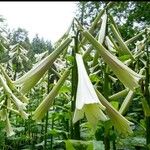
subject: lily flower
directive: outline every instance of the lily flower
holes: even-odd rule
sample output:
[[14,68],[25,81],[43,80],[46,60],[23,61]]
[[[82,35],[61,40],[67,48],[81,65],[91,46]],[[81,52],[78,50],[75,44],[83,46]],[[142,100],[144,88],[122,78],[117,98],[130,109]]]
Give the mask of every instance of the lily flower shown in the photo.
[[107,17],[106,10],[102,17],[102,24],[99,32],[98,41],[98,43],[99,41],[102,45],[105,38],[106,30],[107,21]]
[[102,44],[97,41],[88,31],[83,31],[83,34],[87,39],[99,53],[102,57],[104,60],[113,71],[114,73],[123,84],[131,90],[133,91],[140,86],[139,85],[138,83],[140,79],[144,77],[145,76],[143,76],[135,72],[127,66],[122,62],[115,56],[109,52],[109,51],[104,48]]
[[101,102],[106,108],[106,112],[113,124],[116,130],[121,134],[127,136],[125,135],[131,134],[133,133],[132,129],[130,125],[133,125],[133,123],[129,121],[123,116],[114,108],[113,107],[105,98],[98,90],[96,90],[97,96],[98,94],[99,99]]
[[0,65],[0,69],[6,80],[6,82],[9,88],[15,92],[17,92],[15,93],[19,96],[17,97],[20,98],[23,102],[28,103],[29,99],[28,101],[27,97],[20,92],[19,91],[13,83],[13,82],[9,76],[7,74],[2,66],[3,65]]
[[8,113],[6,116],[7,116],[6,119],[6,129],[7,137],[14,135],[15,133],[13,130],[12,125],[11,127],[10,121],[8,117]]
[[107,118],[103,112],[102,110],[105,110],[105,107],[102,105],[97,96],[93,86],[86,71],[82,57],[82,55],[78,54],[76,54],[76,59],[78,71],[78,84],[77,88],[76,103],[76,107],[73,119],[73,123],[74,123],[83,118],[85,113],[85,115],[89,123],[94,126],[98,121],[99,120],[106,121],[107,119]]
[[15,81],[14,82],[15,85],[21,86],[21,91],[19,92],[22,92],[24,94],[28,92],[42,77],[48,69],[53,63],[61,52],[71,43],[72,39],[69,37],[65,39],[58,48],[55,49],[51,54],[46,57],[41,61],[34,65],[34,66],[31,70]]
[[8,98],[9,96],[17,108],[23,118],[27,119],[27,115],[24,114],[27,114],[23,111],[26,110],[26,106],[27,104],[20,101],[13,93],[6,83],[6,82],[0,74],[0,82],[3,87],[3,88],[7,94],[8,96]]
[[56,84],[50,92],[39,105],[34,112],[33,116],[33,120],[40,121],[41,121],[41,120],[44,116],[45,114],[49,109],[52,105],[54,101],[54,100],[63,84],[69,75],[70,71],[71,70],[67,69],[60,78]]

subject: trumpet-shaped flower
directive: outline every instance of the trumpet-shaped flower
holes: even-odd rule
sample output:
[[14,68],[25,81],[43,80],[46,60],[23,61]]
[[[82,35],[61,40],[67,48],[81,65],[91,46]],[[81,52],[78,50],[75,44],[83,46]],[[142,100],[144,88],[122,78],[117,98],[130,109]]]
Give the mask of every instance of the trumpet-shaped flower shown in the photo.
[[98,41],[99,42],[102,44],[104,40],[105,36],[106,28],[107,20],[107,16],[106,12],[105,12],[102,17],[102,22],[101,27],[99,32]]
[[23,102],[28,103],[28,101],[27,97],[20,92],[19,91],[15,86],[13,83],[13,82],[9,76],[7,74],[1,64],[0,66],[1,72],[2,72],[6,80],[8,87],[15,92],[17,92],[15,93],[19,96],[17,97],[20,98]]
[[45,114],[52,105],[55,97],[56,97],[59,91],[59,90],[62,86],[68,76],[70,72],[70,70],[66,70],[62,76],[57,83],[46,97],[40,104],[36,109],[34,112],[33,118],[34,120],[39,121],[43,118]]
[[73,119],[73,123],[74,123],[83,118],[85,112],[85,115],[87,119],[90,124],[95,125],[99,119],[103,121],[107,120],[107,118],[103,112],[101,111],[104,110],[105,110],[105,108],[100,102],[97,96],[93,86],[86,71],[82,58],[82,55],[78,54],[76,54],[76,59],[78,71],[78,84],[77,88],[76,103],[76,107]]
[[5,102],[5,100],[2,100],[0,103],[0,110]]
[[115,109],[111,106],[111,105],[100,92],[96,90],[98,96],[102,104],[106,107],[106,111],[113,124],[116,129],[120,134],[127,135],[133,133],[131,127],[129,126],[134,124],[133,123],[129,121],[123,116]]
[[124,55],[128,55],[131,59],[135,59],[134,58],[131,52],[125,43],[122,38],[117,31],[114,25],[112,23],[110,26],[115,36],[118,41],[118,43],[120,47],[121,48],[116,50],[120,50],[119,51],[121,55],[123,54]]
[[143,76],[138,74],[131,69],[120,61],[117,57],[113,55],[100,44],[88,31],[84,31],[83,33],[84,35],[87,39],[99,53],[103,58],[104,60],[109,66],[113,71],[114,73],[123,84],[131,90],[134,91],[135,89],[135,88],[139,87],[139,84],[138,83],[141,78],[143,78]]
[[20,116],[24,119],[28,119],[29,114],[27,113],[23,110],[19,110],[19,112]]
[[57,71],[61,71],[62,69],[66,67],[66,61],[62,61],[62,60],[58,58],[59,59],[56,59],[55,63],[54,61],[55,68],[56,66]]
[[7,137],[14,135],[15,133],[13,130],[12,125],[11,127],[10,121],[8,117],[8,113],[7,115],[6,120],[6,131]]
[[67,37],[69,38],[66,38],[64,42],[54,51],[48,56],[38,63],[36,64],[35,65],[32,69],[20,78],[14,82],[17,85],[22,85],[21,90],[22,93],[24,94],[28,92],[42,77],[48,69],[53,63],[58,56],[62,51],[63,50],[70,44],[71,40],[71,38]]
[[0,82],[2,85],[5,91],[10,98],[11,96],[11,99],[17,108],[20,113],[22,117],[26,119],[27,118],[27,114],[23,111],[26,110],[26,106],[27,104],[22,102],[13,94],[11,90],[6,83],[2,76],[0,74]]

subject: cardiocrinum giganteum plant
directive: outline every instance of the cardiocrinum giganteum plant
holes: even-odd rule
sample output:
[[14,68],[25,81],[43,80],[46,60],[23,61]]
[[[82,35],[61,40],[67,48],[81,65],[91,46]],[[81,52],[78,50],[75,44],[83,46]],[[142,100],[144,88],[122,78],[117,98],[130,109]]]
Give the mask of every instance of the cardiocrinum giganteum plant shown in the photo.
[[[106,7],[97,14],[96,18],[88,29],[83,26],[76,18],[74,18],[71,25],[67,31],[55,44],[53,52],[49,54],[43,53],[42,59],[34,65],[32,69],[19,78],[13,81],[7,74],[7,71],[3,64],[0,65],[0,89],[3,95],[5,93],[7,98],[3,99],[1,98],[0,106],[1,110],[0,114],[1,120],[6,121],[6,131],[8,136],[12,136],[14,133],[10,120],[13,115],[10,116],[8,112],[11,112],[20,115],[22,118],[34,120],[38,123],[42,121],[46,120],[46,128],[51,131],[51,148],[57,145],[58,138],[52,135],[56,133],[56,135],[62,134],[61,139],[66,143],[66,149],[74,149],[80,145],[84,145],[88,148],[94,149],[95,143],[88,140],[99,140],[104,142],[100,146],[104,145],[106,150],[118,146],[117,143],[121,138],[134,137],[138,123],[132,115],[134,112],[134,102],[140,103],[144,114],[141,119],[146,121],[141,125],[145,131],[146,140],[145,147],[150,143],[149,137],[150,133],[148,128],[150,113],[149,90],[150,90],[149,79],[149,49],[148,45],[149,41],[149,28],[147,28],[126,41],[122,37],[109,9],[111,3],[108,3]],[[31,94],[35,87],[37,88],[50,77],[57,76],[57,80],[49,80],[53,83],[47,83],[51,85],[51,87],[46,94],[45,92],[43,98],[37,105],[35,110],[30,112],[25,108],[34,101]],[[45,117],[47,113],[50,115],[47,120]],[[62,125],[64,120],[67,125]],[[46,143],[44,147],[48,147],[48,143]],[[83,141],[87,141],[86,145]],[[113,146],[110,145],[112,141]]]

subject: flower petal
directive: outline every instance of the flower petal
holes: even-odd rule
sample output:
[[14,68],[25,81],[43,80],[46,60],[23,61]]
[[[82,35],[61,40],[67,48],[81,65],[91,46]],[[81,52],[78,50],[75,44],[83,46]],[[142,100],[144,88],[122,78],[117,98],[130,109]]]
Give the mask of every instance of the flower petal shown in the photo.
[[78,109],[82,109],[85,104],[90,104],[97,103],[101,106],[99,107],[104,110],[106,108],[100,103],[93,86],[86,71],[82,57],[82,55],[78,54],[76,54],[76,59],[78,71],[78,84],[77,89],[76,104],[76,108]]
[[7,137],[14,135],[15,133],[13,130],[12,125],[11,127],[10,121],[8,117],[8,113],[7,115],[6,120],[6,129]]
[[75,123],[84,117],[84,113],[82,109],[81,110],[77,109],[76,108],[74,114],[73,119],[73,123]]
[[83,109],[85,113],[87,119],[90,124],[94,126],[97,124],[99,120],[106,121],[107,119],[107,118],[103,112],[102,111],[99,104],[88,104],[86,105],[85,105]]

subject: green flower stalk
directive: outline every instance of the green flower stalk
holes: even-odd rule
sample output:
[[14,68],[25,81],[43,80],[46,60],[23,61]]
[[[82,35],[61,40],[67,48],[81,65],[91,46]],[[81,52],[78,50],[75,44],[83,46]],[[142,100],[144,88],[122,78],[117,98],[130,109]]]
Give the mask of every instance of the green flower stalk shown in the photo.
[[131,38],[126,41],[125,42],[126,45],[128,45],[139,38],[144,32],[145,31],[142,31],[136,35],[135,36]]
[[45,58],[40,62],[36,64],[35,65],[32,69],[20,78],[17,80],[13,82],[17,85],[22,85],[21,90],[22,93],[24,94],[28,92],[42,77],[44,74],[53,63],[61,52],[69,45],[72,40],[72,39],[68,37],[69,38],[66,38],[64,42],[55,50],[48,56]]
[[106,44],[108,48],[111,52],[116,53],[115,47],[114,44],[113,44],[108,36],[105,37],[106,41],[105,39],[105,46]]
[[63,74],[60,79],[59,79],[57,83],[46,97],[40,104],[36,109],[34,112],[33,117],[33,119],[37,121],[41,121],[41,120],[44,116],[45,114],[52,105],[55,97],[56,97],[60,89],[67,78],[70,72],[70,71],[68,68]]
[[116,50],[119,50],[120,54],[123,55],[129,55],[130,58],[134,59],[133,55],[132,54],[127,46],[120,35],[119,34],[115,28],[113,24],[110,25],[110,26],[114,34],[118,41],[120,47],[121,48]]
[[120,113],[123,114],[126,112],[132,100],[134,93],[134,92],[130,90],[123,102],[119,110]]
[[93,86],[86,71],[82,57],[82,55],[78,54],[76,54],[76,58],[78,73],[78,83],[76,97],[76,106],[74,115],[73,119],[73,123],[74,123],[83,118],[85,113],[85,115],[89,123],[94,126],[97,124],[98,120],[106,121],[107,119],[107,118],[103,112],[102,110],[105,110],[105,107],[102,105],[97,96]]
[[111,105],[105,98],[97,89],[96,92],[98,96],[98,97],[102,104],[106,107],[106,111],[114,126],[117,131],[121,134],[125,135],[125,136],[134,132],[132,130],[130,126],[131,125],[133,125],[133,123],[129,121],[124,117],[115,109],[111,106]]
[[87,39],[99,53],[103,58],[104,60],[113,71],[114,73],[123,84],[131,90],[134,91],[137,87],[138,89],[139,85],[138,83],[141,78],[143,78],[143,76],[138,74],[132,70],[127,66],[120,61],[117,57],[113,55],[107,50],[87,31],[83,31],[83,34]]
[[129,88],[128,90],[127,88],[123,90],[118,92],[119,93],[112,94],[114,95],[109,96],[109,100],[112,101],[118,101],[119,98],[122,97],[126,96],[129,90]]

